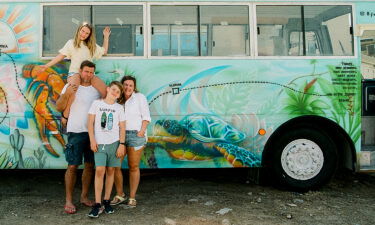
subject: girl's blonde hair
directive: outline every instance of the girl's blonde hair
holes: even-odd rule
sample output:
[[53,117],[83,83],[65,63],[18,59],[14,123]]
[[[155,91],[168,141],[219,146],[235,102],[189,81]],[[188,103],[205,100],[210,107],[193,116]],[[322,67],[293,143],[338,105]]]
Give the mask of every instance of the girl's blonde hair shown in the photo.
[[83,23],[77,30],[75,34],[74,41],[74,46],[75,48],[79,48],[81,44],[81,41],[79,37],[79,33],[83,27],[87,27],[90,31],[90,33],[88,37],[83,41],[88,48],[90,52],[92,58],[96,50],[96,43],[95,32],[93,28],[90,24],[86,23]]
[[120,96],[117,100],[117,103],[122,104],[126,103],[125,102],[125,98],[122,84],[118,81],[112,81],[109,85],[108,87],[113,87],[111,86],[116,85],[120,90]]

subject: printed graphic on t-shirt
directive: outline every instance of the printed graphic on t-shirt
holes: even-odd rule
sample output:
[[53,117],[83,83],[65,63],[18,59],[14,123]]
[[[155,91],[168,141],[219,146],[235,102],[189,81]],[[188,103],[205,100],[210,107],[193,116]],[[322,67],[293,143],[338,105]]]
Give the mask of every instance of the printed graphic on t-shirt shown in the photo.
[[113,113],[116,113],[116,110],[113,109],[99,108],[99,111],[102,112],[101,117],[101,127],[103,131],[108,131],[112,130],[113,126],[113,122],[114,118],[113,117]]

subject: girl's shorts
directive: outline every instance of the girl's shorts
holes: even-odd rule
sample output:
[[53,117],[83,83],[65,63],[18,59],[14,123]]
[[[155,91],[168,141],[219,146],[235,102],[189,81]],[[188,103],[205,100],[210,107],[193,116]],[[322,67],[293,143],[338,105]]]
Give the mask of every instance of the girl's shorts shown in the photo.
[[137,135],[138,131],[136,130],[126,130],[126,139],[125,143],[126,147],[134,147],[134,148],[136,151],[141,149],[146,143],[146,137],[138,137]]

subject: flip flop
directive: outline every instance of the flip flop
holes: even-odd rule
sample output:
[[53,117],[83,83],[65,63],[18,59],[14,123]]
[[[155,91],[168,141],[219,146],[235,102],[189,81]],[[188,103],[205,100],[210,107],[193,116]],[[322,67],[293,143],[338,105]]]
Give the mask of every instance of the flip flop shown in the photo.
[[90,207],[94,206],[95,203],[94,202],[89,200],[88,202],[80,202],[81,204],[85,206]]
[[64,208],[64,212],[68,214],[75,214],[76,212],[76,207],[74,206],[69,206],[65,205]]

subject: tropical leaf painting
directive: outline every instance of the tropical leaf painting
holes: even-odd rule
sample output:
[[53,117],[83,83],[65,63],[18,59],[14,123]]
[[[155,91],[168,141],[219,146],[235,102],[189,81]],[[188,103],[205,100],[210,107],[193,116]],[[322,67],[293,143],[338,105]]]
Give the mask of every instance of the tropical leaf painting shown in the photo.
[[7,151],[3,152],[0,156],[0,169],[13,169],[17,167],[17,163],[13,161],[14,160],[10,157],[8,155]]
[[[361,120],[360,115],[353,113],[360,111],[361,103],[360,95],[357,93],[360,88],[360,83],[356,79],[361,76],[358,69],[355,70],[355,74],[351,74],[355,79],[355,86],[350,86],[347,81],[345,81],[347,85],[332,83],[336,80],[341,80],[348,77],[343,76],[347,71],[341,66],[335,66],[331,65],[327,66],[328,71],[326,72],[317,74],[315,70],[316,61],[312,61],[313,68],[311,74],[298,77],[289,82],[288,87],[294,87],[292,88],[285,88],[283,89],[286,95],[283,111],[290,115],[318,115],[325,116],[333,120],[342,126],[348,133],[355,143],[357,142],[361,135],[360,126]],[[303,83],[297,81],[304,78]],[[313,79],[308,80],[311,76]],[[326,73],[330,76],[325,76]]]

